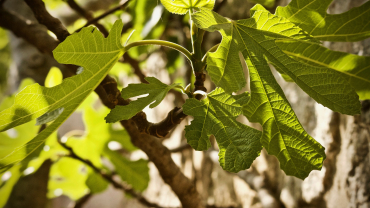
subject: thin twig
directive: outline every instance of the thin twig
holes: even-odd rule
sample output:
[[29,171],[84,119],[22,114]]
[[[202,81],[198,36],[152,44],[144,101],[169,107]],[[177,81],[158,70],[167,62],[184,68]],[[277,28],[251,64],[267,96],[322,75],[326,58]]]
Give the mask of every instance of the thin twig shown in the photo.
[[[109,33],[107,29],[102,25],[96,21],[92,21],[93,19],[92,14],[85,10],[81,7],[73,0],[68,0],[67,2],[72,9],[74,10],[86,19],[87,20],[92,22],[89,24],[94,24],[103,34],[106,38],[109,34]],[[122,62],[120,59],[121,62],[128,63],[131,65],[134,70],[134,72],[139,78],[142,83],[148,83],[145,79],[145,75],[143,74],[138,61],[134,59],[127,53],[125,53],[123,57],[124,58]],[[122,5],[126,4],[129,1],[125,1]],[[123,7],[121,6],[122,7],[117,7],[119,8]]]
[[[91,13],[91,12],[85,10],[80,6],[73,0],[67,0],[67,2],[70,7],[71,8],[83,17],[89,21],[94,19],[92,14]],[[109,33],[104,26],[96,21],[96,22],[92,23],[105,35],[103,36],[107,37]]]
[[70,157],[79,161],[87,165],[88,166],[107,181],[112,184],[115,188],[120,189],[124,191],[134,197],[141,203],[146,206],[160,208],[162,207],[158,205],[150,202],[144,197],[131,188],[127,187],[124,185],[115,181],[112,175],[107,174],[94,165],[91,161],[87,160],[84,159],[77,155],[72,148],[63,143],[59,140],[58,139],[59,144],[63,147],[69,151],[69,153],[68,157]]
[[182,152],[182,151],[187,149],[191,149],[191,146],[188,144],[187,143],[180,145],[180,146],[170,150],[172,152],[170,153],[175,153]]
[[94,195],[90,193],[88,194],[87,194],[81,198],[75,203],[74,208],[82,208],[85,204],[85,203]]
[[125,9],[129,1],[130,0],[125,0],[123,1],[117,6],[107,11],[101,15],[90,20],[88,20],[88,22],[81,28],[77,30],[76,31],[76,32],[80,31],[83,27],[86,27],[97,22],[98,21],[115,12],[119,10],[121,10]]
[[128,53],[125,53],[123,56],[123,60],[120,60],[121,62],[130,64],[131,66],[134,70],[134,72],[139,78],[142,83],[149,83],[145,79],[146,76],[143,74],[138,61],[130,56]]
[[[140,134],[133,120],[120,121],[130,135],[132,142],[146,153],[151,161],[155,164],[163,179],[172,189],[178,197],[184,207],[203,207],[200,197],[194,186],[186,176],[182,173],[177,165],[173,161],[171,157],[171,153],[158,139],[145,134]],[[19,18],[13,19],[14,15],[11,14],[5,11],[0,8],[0,26],[10,30],[19,37],[25,39],[38,48],[43,52],[51,55],[53,50],[59,42],[51,38],[44,29],[31,27],[23,20]],[[99,86],[96,91],[107,107],[112,108],[116,105],[126,105],[129,103],[121,97],[115,80],[108,75]],[[45,36],[47,40],[53,40],[51,45],[43,43],[44,39],[38,40],[39,34]],[[178,109],[170,115],[182,114],[182,110]],[[19,29],[20,25],[26,27]],[[59,37],[64,35],[58,34]],[[183,113],[183,117],[187,117]]]

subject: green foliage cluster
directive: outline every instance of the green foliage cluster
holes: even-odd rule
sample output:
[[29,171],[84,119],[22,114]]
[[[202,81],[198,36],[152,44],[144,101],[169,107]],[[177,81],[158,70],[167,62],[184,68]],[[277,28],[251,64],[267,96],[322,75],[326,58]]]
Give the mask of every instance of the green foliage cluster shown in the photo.
[[[16,95],[5,100],[0,109],[0,131],[4,131],[0,143],[0,171],[10,173],[14,176],[1,188],[0,192],[10,188],[26,167],[38,168],[47,159],[54,161],[50,174],[49,197],[54,197],[62,193],[76,200],[90,191],[96,193],[104,190],[108,184],[99,175],[80,161],[68,157],[68,151],[58,143],[56,129],[77,109],[83,113],[86,130],[84,134],[63,136],[65,144],[73,149],[78,156],[89,161],[95,166],[107,171],[113,171],[103,165],[101,158],[107,158],[114,166],[121,179],[138,191],[142,191],[147,187],[149,179],[147,161],[132,161],[109,149],[108,144],[113,140],[129,151],[134,149],[125,130],[114,130],[110,123],[130,119],[147,106],[156,107],[171,89],[180,88],[189,98],[183,106],[183,112],[195,119],[185,129],[187,141],[196,150],[206,150],[212,146],[208,138],[212,135],[216,138],[219,149],[219,162],[223,169],[232,172],[248,169],[263,148],[279,160],[281,169],[287,174],[303,179],[313,170],[320,170],[326,156],[324,148],[304,130],[282,90],[272,73],[269,63],[288,81],[294,82],[305,92],[319,103],[335,111],[350,115],[360,114],[360,100],[370,99],[370,58],[330,50],[322,46],[321,41],[358,41],[370,37],[369,11],[370,2],[342,14],[329,15],[326,11],[332,0],[293,0],[287,7],[278,7],[274,15],[260,5],[255,6],[250,10],[251,17],[243,20],[232,20],[213,12],[215,0],[160,0],[169,12],[182,15],[189,14],[192,37],[204,31],[213,32],[218,31],[222,36],[222,42],[204,55],[195,50],[193,54],[175,43],[156,41],[156,45],[171,47],[184,54],[192,63],[194,72],[204,73],[203,69],[197,69],[196,61],[202,61],[206,71],[217,88],[199,100],[195,99],[195,93],[176,84],[167,85],[153,77],[147,77],[148,84],[131,84],[122,90],[122,99],[145,95],[125,106],[118,106],[110,111],[105,108],[94,109],[92,105],[94,98],[88,97],[114,66],[120,57],[127,52],[136,57],[150,49],[133,47],[149,44],[143,38],[158,38],[166,25],[157,21],[148,26],[143,24],[154,17],[135,15],[133,22],[141,31],[134,33],[129,44],[121,45],[121,38],[128,39],[131,30],[121,36],[123,24],[120,19],[115,22],[107,39],[94,27],[83,28],[80,32],[72,34],[53,51],[54,57],[60,63],[77,65],[83,67],[82,73],[64,80],[58,85],[46,87],[35,84],[28,85]],[[156,10],[156,3],[139,0],[132,6],[138,14],[143,9]],[[262,132],[236,121],[237,116],[245,116],[248,120],[262,125]],[[241,58],[248,66],[250,80],[245,80]],[[7,134],[10,129],[18,131],[17,140],[11,140]],[[37,134],[38,127],[34,126],[35,120],[40,124],[46,124],[47,128]],[[269,8],[275,1],[257,1]],[[191,38],[194,46],[200,45],[202,40]],[[249,81],[251,92],[241,92]],[[71,184],[79,184],[78,189],[71,189]],[[34,153],[40,155],[32,161]],[[195,59],[204,56],[203,60]]]

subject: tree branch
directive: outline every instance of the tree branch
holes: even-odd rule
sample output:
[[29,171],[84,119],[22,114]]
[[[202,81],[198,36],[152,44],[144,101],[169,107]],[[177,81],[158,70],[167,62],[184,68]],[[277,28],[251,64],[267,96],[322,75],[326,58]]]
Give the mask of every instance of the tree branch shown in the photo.
[[86,27],[97,22],[98,21],[115,12],[119,10],[121,10],[125,9],[125,6],[126,8],[128,2],[130,1],[128,0],[123,0],[119,5],[107,11],[101,15],[97,17],[90,20],[88,20],[88,22],[81,28],[75,31],[77,32],[79,31],[84,27]]
[[191,146],[188,144],[187,143],[180,145],[180,146],[170,150],[172,152],[170,153],[175,153],[182,152],[182,151],[187,149],[191,149]]
[[44,2],[41,0],[25,0],[25,1],[29,7],[30,7],[39,23],[46,26],[47,28],[57,36],[58,40],[63,41],[70,35],[66,28],[62,24],[59,19],[55,18],[49,14],[50,13],[46,10]]
[[139,78],[142,83],[148,83],[145,79],[146,76],[143,74],[141,69],[139,65],[139,62],[135,59],[134,59],[127,53],[126,52],[123,56],[123,61],[121,62],[126,63],[127,63],[131,65],[131,66],[134,70],[134,72]]
[[[190,181],[180,170],[171,158],[171,152],[157,139],[145,134],[141,134],[131,118],[129,121],[120,121],[130,135],[134,145],[136,145],[146,153],[151,161],[155,164],[165,182],[169,185],[179,198],[183,206],[183,207],[198,208],[204,207],[201,202],[201,199],[194,186]],[[18,24],[14,24],[14,21],[28,28],[28,24],[24,21],[20,19],[12,19],[13,15],[1,9],[0,12],[0,26],[4,27],[14,32],[17,36],[25,39],[42,50],[41,51],[52,55],[52,51],[57,45],[59,42],[53,39],[53,45],[49,46],[44,44],[45,40],[36,38],[27,30],[23,28]],[[99,86],[96,91],[107,107],[112,108],[116,105],[127,105],[128,101],[124,100],[120,95],[116,81],[108,75]],[[49,24],[53,21],[47,19],[42,21],[49,30],[53,29],[57,36],[64,40],[66,37],[66,31],[64,27],[56,27]],[[36,13],[40,12],[44,15],[36,15],[37,19],[48,18],[56,19],[50,15],[45,14],[46,10],[45,8],[33,8],[32,10]],[[168,114],[175,117],[170,116],[172,127],[176,120],[175,118],[185,117],[180,108],[173,112]],[[25,0],[28,1],[30,6],[40,7],[40,6],[44,7],[42,0]],[[51,37],[47,35],[45,30],[38,29],[33,31],[40,33],[49,40]],[[111,184],[115,184],[113,180]],[[29,38],[30,36],[35,38]],[[110,180],[108,176],[107,180]]]
[[58,140],[59,144],[69,151],[69,153],[68,157],[70,157],[79,161],[85,164],[91,168],[98,174],[102,177],[107,181],[112,184],[115,188],[120,189],[124,191],[134,197],[141,203],[146,206],[160,208],[162,207],[158,205],[150,202],[144,197],[131,188],[127,187],[124,185],[115,181],[112,175],[109,175],[102,171],[97,167],[93,165],[93,163],[89,161],[82,158],[76,154],[72,148],[63,143]]
[[[73,0],[67,0],[67,3],[70,7],[71,8],[87,20],[89,21],[94,19],[92,13],[88,11],[85,10],[81,7]],[[107,37],[109,33],[103,25],[97,22],[92,23],[103,33],[105,37]]]
[[136,123],[137,127],[138,125],[138,130],[142,133],[144,133],[155,136],[160,138],[164,137],[176,126],[184,119],[187,115],[184,114],[182,108],[175,107],[174,109],[170,111],[165,119],[158,123],[154,123],[148,122],[146,118],[146,114],[142,112],[140,112],[131,119]]
[[45,27],[39,24],[27,21],[13,12],[0,8],[0,27],[4,28],[10,31],[15,35],[24,39],[28,42],[34,45],[40,52],[45,53],[52,55],[52,50],[54,50],[59,43],[59,42],[47,34]]
[[181,172],[179,168],[174,162],[171,157],[171,153],[158,139],[146,134],[141,134],[136,127],[134,122],[130,119],[131,120],[127,120],[121,121],[121,123],[130,135],[132,143],[146,153],[150,161],[154,163],[163,179],[172,189],[178,197],[182,204],[184,208],[199,208],[203,207],[200,197],[194,186],[188,178]]

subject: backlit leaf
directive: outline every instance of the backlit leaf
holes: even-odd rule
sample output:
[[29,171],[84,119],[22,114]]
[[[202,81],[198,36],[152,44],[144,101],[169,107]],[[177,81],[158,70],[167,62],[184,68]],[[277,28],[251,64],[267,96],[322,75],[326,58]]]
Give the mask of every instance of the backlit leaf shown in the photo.
[[[194,15],[194,20],[198,27],[211,31],[218,30],[223,30],[236,42],[233,46],[218,53],[226,58],[229,51],[240,51],[248,66],[250,74],[251,98],[247,105],[243,104],[243,112],[251,122],[258,122],[264,127],[261,139],[262,144],[270,154],[277,156],[280,162],[280,167],[289,175],[293,175],[300,178],[306,178],[311,170],[320,169],[325,158],[324,148],[305,132],[285,97],[283,92],[273,76],[266,59],[279,62],[279,68],[290,76],[296,83],[313,97],[332,108],[345,112],[354,113],[359,112],[359,102],[356,94],[343,78],[335,73],[328,73],[333,70],[312,67],[301,63],[284,54],[275,44],[275,40],[296,39],[316,44],[317,42],[296,26],[285,19],[271,14],[257,5],[251,10],[252,18],[245,20],[233,21],[216,14],[209,10],[203,9]],[[232,62],[220,61],[220,65],[236,65]],[[315,77],[302,77],[297,73],[308,74]],[[340,91],[339,95],[335,94],[334,86]],[[208,71],[216,70],[209,67]]]
[[369,22],[370,16],[370,1],[366,2],[362,6],[354,8],[341,14],[328,14],[327,11],[329,6],[333,0],[292,0],[288,6],[282,7],[278,7],[276,11],[276,15],[284,17],[297,25],[314,37],[320,40],[331,41],[359,41],[364,39],[370,37],[370,26]]
[[[209,139],[210,135],[214,135],[220,149],[219,154],[219,161],[223,169],[233,172],[237,172],[249,168],[255,158],[259,155],[262,148],[260,141],[261,133],[259,131],[247,126],[236,121],[236,117],[242,114],[242,108],[238,101],[233,96],[226,93],[219,87],[207,95],[207,98],[200,101],[192,98],[187,100],[183,107],[185,114],[193,116],[194,118],[190,125],[185,127],[187,141],[195,150],[207,150],[211,145]],[[242,103],[248,101],[247,94],[236,97],[242,99]]]
[[189,10],[190,9],[195,8],[199,8],[203,7],[211,10],[212,9],[213,9],[215,2],[215,0],[161,0],[162,4],[164,5],[166,9],[172,13],[179,14],[186,14]]
[[[249,56],[247,53],[253,54],[257,51],[261,51],[260,63],[266,58],[271,62],[281,71],[282,71],[297,83],[304,91],[318,102],[331,109],[338,112],[352,115],[360,113],[361,106],[359,101],[358,96],[352,86],[337,72],[325,67],[317,67],[304,64],[291,58],[278,48],[275,42],[276,40],[297,39],[314,43],[317,42],[299,28],[285,19],[285,18],[274,16],[262,7],[258,5],[251,10],[252,17],[250,19],[234,21],[225,18],[209,10],[203,9],[199,12],[193,15],[194,21],[200,28],[210,31],[218,30],[229,35],[225,39],[234,41],[233,44],[222,43],[217,51],[209,56],[206,63],[212,66],[207,69],[213,81],[218,85],[217,78],[229,76],[233,73],[228,73],[227,70],[242,73],[240,62],[228,61],[230,56],[236,56],[235,51],[240,51],[245,58]],[[233,76],[236,77],[228,79],[228,83],[234,83],[238,81],[237,76]],[[223,85],[219,85],[227,91],[233,90]],[[256,42],[248,47],[248,42]],[[216,55],[223,58],[215,58]],[[220,75],[215,77],[214,73]],[[221,47],[224,45],[228,47]]]
[[116,122],[122,120],[127,120],[131,118],[146,107],[146,106],[151,105],[148,107],[153,108],[160,104],[160,103],[165,97],[169,90],[174,88],[180,84],[174,84],[168,85],[164,84],[157,79],[153,77],[147,77],[145,78],[150,84],[143,84],[145,83],[137,84],[129,84],[127,88],[122,89],[121,96],[126,99],[133,97],[142,95],[149,94],[148,96],[139,98],[135,101],[131,101],[129,105],[123,106],[117,106],[109,113],[105,119],[109,123]]
[[53,132],[64,122],[92,91],[96,88],[119,58],[124,52],[120,42],[120,36],[123,25],[119,19],[113,27],[108,38],[104,38],[100,32],[93,27],[84,28],[79,33],[75,33],[70,36],[53,51],[55,57],[58,62],[65,64],[72,64],[84,67],[84,71],[80,74],[64,80],[61,84],[51,88],[47,88],[36,84],[27,87],[17,94],[14,105],[10,108],[0,113],[0,132],[28,122],[46,113],[57,109],[63,107],[64,109],[63,113],[52,123],[32,140],[27,143],[17,147],[12,153],[0,159],[0,172],[4,171],[25,158],[25,156],[18,153],[24,151],[31,153],[44,144],[45,139]]
[[322,46],[305,42],[289,40],[284,40],[282,41],[277,41],[277,46],[283,51],[290,56],[300,61],[311,65],[315,65],[319,67],[323,67],[331,69],[340,72],[343,77],[353,86],[362,101],[363,100],[370,99],[370,56],[360,56],[352,54],[330,50]]

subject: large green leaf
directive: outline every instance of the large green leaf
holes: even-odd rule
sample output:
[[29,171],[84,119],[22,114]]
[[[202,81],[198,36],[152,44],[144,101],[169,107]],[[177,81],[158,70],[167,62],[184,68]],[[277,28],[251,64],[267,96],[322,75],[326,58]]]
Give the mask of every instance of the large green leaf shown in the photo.
[[53,51],[56,60],[61,63],[78,65],[84,67],[84,71],[80,74],[70,78],[65,79],[60,85],[50,88],[43,87],[37,84],[32,85],[27,87],[16,96],[14,105],[10,108],[0,113],[0,132],[28,122],[46,113],[60,108],[64,108],[63,113],[52,123],[32,140],[25,144],[16,148],[12,153],[5,157],[0,159],[0,172],[5,170],[26,157],[18,152],[25,151],[31,153],[35,150],[41,147],[47,137],[59,127],[73,112],[79,105],[99,84],[122,54],[124,50],[120,43],[120,36],[123,25],[119,19],[114,25],[108,38],[104,38],[100,32],[93,27],[85,28],[79,32],[70,36]]
[[[208,54],[207,61],[207,70],[213,82],[224,89],[228,92],[235,92],[243,88],[246,83],[241,63],[239,57],[239,51],[243,51],[245,47],[241,42],[236,25],[229,20],[219,15],[208,10],[201,10],[203,11],[194,15],[193,14],[195,23],[200,27],[211,32],[218,30],[222,36],[222,41],[216,52]],[[257,5],[253,9],[260,9],[257,14],[262,17],[261,20],[257,21],[255,27],[262,27],[267,28],[277,36],[280,37],[279,34],[286,36],[282,38],[288,37],[305,40],[314,41],[314,40],[298,27],[282,18],[272,15],[261,6]]]
[[[228,30],[232,34],[232,38],[239,44],[228,50],[239,50],[244,57],[249,69],[251,80],[251,99],[247,105],[243,104],[243,113],[248,117],[251,122],[259,122],[263,127],[263,133],[261,138],[261,142],[268,152],[278,157],[282,169],[289,175],[293,175],[300,178],[305,178],[313,169],[321,169],[322,163],[325,158],[324,148],[305,132],[292,109],[279,85],[277,83],[267,63],[266,58],[276,60],[281,64],[283,69],[289,73],[302,88],[302,82],[308,93],[317,98],[325,98],[330,101],[326,103],[333,108],[338,108],[342,111],[355,113],[359,110],[358,103],[358,97],[354,91],[341,76],[334,74],[329,74],[324,70],[306,65],[290,58],[279,49],[275,44],[275,40],[296,38],[305,41],[314,42],[311,38],[283,18],[274,16],[265,10],[261,10],[258,6],[251,11],[253,17],[247,20],[232,21],[218,15],[208,10],[204,10],[194,15],[195,21],[200,28],[215,30]],[[294,74],[298,69],[300,73],[309,73],[311,77],[303,82],[299,79]],[[330,93],[333,93],[333,86],[338,87],[340,94],[330,97]],[[325,79],[314,79],[315,73],[325,77]],[[341,99],[348,99],[357,104],[348,103],[348,100]],[[321,90],[316,85],[321,85]],[[345,87],[340,85],[343,83]],[[347,108],[351,108],[349,112]]]
[[195,8],[199,8],[203,7],[211,10],[212,9],[213,9],[215,2],[215,0],[161,0],[161,2],[167,10],[171,12],[171,13],[180,14],[186,14],[189,10],[190,9]]
[[220,88],[216,88],[215,90],[207,95],[207,98],[200,101],[192,98],[187,100],[183,107],[185,114],[193,116],[194,118],[190,125],[185,127],[187,141],[195,150],[207,150],[211,145],[209,139],[210,135],[214,135],[220,149],[219,154],[219,161],[223,169],[233,172],[237,172],[249,168],[255,158],[259,155],[262,148],[260,141],[261,133],[259,131],[249,127],[236,121],[236,117],[242,114],[242,108],[238,100],[242,98],[245,103],[247,94],[242,94],[244,95],[237,100],[231,95],[226,93]]
[[[265,147],[269,154],[273,154],[279,159],[281,168],[288,175],[292,175],[302,179],[306,178],[311,171],[316,169],[320,171],[325,155],[324,148],[317,142],[304,130],[287,100],[282,90],[276,81],[267,63],[263,58],[262,51],[257,50],[252,52],[248,51],[248,55],[246,59],[250,74],[251,90],[251,99],[243,109],[244,113],[251,122],[257,122],[261,124],[263,128],[263,134],[261,140],[262,145]],[[257,47],[255,42],[250,41],[247,45],[249,47]]]
[[144,78],[150,83],[145,85],[144,83],[138,84],[129,84],[128,87],[124,88],[121,93],[123,98],[126,99],[133,97],[142,95],[149,94],[149,95],[145,97],[139,98],[135,101],[130,102],[130,104],[125,106],[117,106],[108,114],[106,118],[105,118],[107,122],[111,123],[116,122],[122,120],[127,120],[131,118],[146,107],[146,106],[151,105],[148,107],[153,108],[160,104],[160,103],[165,97],[168,91],[178,86],[180,84],[174,84],[168,85],[164,84],[157,79],[153,77],[148,77]]
[[332,41],[359,41],[364,39],[370,37],[370,26],[369,22],[370,16],[370,3],[369,1],[359,7],[354,8],[342,14],[328,14],[327,11],[329,6],[333,0],[292,0],[288,6],[284,7],[278,7],[276,11],[276,15],[288,18],[292,22],[296,24],[300,27],[319,40]]
[[[228,74],[218,69],[229,68],[242,72],[239,62],[228,61],[230,54],[236,55],[234,51],[240,51],[246,59],[249,53],[253,54],[257,51],[261,51],[260,61],[262,64],[265,58],[274,63],[275,66],[286,74],[292,79],[308,94],[318,102],[331,109],[342,113],[351,115],[360,113],[361,107],[358,96],[352,86],[339,73],[328,68],[312,66],[299,62],[285,54],[275,43],[276,40],[293,39],[315,43],[315,41],[292,23],[281,17],[274,16],[261,6],[259,4],[251,10],[252,18],[245,20],[233,21],[225,18],[209,10],[203,9],[199,12],[193,15],[194,22],[201,28],[210,31],[218,30],[222,33],[231,34],[223,39],[231,39],[235,40],[235,44],[231,44],[227,47],[221,47],[226,43],[221,43],[220,47],[215,53],[217,56],[226,58],[216,60],[212,55],[208,57],[207,62],[211,65],[217,65],[217,67],[211,67],[207,69],[212,79],[213,73],[219,73],[217,69],[226,75]],[[254,44],[248,46],[249,42],[254,42]]]
[[353,86],[362,101],[363,100],[370,99],[370,57],[366,56],[361,56],[335,51],[330,50],[324,47],[319,45],[306,42],[290,40],[282,40],[276,42],[279,48],[287,54],[295,59],[308,64],[331,69],[340,72],[343,77],[350,82],[351,86]]

